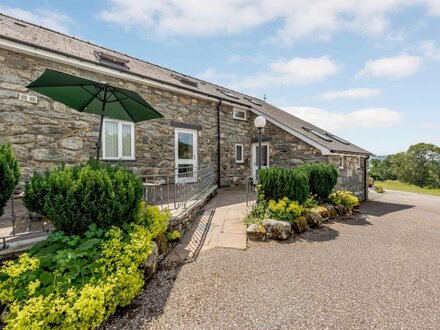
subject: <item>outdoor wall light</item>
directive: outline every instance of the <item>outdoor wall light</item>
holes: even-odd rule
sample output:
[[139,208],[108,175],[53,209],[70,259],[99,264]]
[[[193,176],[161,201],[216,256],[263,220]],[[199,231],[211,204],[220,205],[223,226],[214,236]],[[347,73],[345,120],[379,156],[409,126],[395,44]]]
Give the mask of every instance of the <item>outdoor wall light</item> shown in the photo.
[[264,117],[260,116],[259,116],[255,119],[254,123],[255,127],[260,130],[265,127],[266,123],[266,119]]

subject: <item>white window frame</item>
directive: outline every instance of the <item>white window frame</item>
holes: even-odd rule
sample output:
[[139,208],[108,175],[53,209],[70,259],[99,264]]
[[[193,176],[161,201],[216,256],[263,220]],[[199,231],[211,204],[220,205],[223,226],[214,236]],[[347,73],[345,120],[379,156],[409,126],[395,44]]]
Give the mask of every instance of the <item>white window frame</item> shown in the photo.
[[[344,156],[339,156],[338,163],[338,164],[339,169],[343,169],[345,168],[344,164],[345,166],[344,161]],[[341,159],[342,161],[342,166],[341,163]]]
[[[235,162],[238,164],[243,164],[245,162],[244,159],[244,144],[235,144],[234,148],[235,150]],[[238,160],[237,157],[237,147],[241,146],[239,147],[241,147],[241,160]]]
[[[245,110],[240,109],[236,108],[234,108],[233,111],[233,118],[237,120],[246,121],[247,121],[247,111]],[[237,117],[236,113],[239,112],[240,112],[244,113],[244,117],[245,118]]]
[[[115,119],[105,118],[104,119],[102,130],[102,160],[135,160],[135,123],[128,121],[119,120]],[[118,128],[118,157],[111,157],[105,156],[106,145],[105,132],[105,128],[107,123],[116,123]],[[131,146],[132,156],[122,156],[122,125],[129,125],[131,128]]]

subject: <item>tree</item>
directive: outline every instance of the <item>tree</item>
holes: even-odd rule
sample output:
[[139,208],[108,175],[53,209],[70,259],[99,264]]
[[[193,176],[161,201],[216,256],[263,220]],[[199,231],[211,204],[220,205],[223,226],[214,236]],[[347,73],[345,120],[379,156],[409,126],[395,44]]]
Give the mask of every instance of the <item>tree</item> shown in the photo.
[[13,153],[10,144],[5,144],[0,146],[0,216],[2,216],[4,212],[4,208],[8,200],[14,191],[16,186],[18,183],[20,175],[19,164]]
[[388,180],[395,180],[396,176],[394,175],[392,165],[390,161],[389,157],[383,160],[377,159],[372,159],[370,163],[370,167],[369,171],[370,175],[373,179],[381,181]]
[[411,146],[406,153],[406,167],[404,181],[414,184],[421,187],[427,186],[438,187],[440,186],[439,178],[440,174],[440,147],[433,144],[419,143]]

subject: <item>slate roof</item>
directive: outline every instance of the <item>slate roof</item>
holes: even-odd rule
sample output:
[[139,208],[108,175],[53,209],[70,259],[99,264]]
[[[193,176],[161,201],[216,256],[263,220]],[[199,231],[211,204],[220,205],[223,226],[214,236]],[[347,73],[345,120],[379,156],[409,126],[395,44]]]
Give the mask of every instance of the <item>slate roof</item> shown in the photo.
[[[0,13],[0,37],[24,44],[54,52],[108,67],[102,63],[96,53],[101,52],[129,61],[127,72],[172,86],[209,96],[220,98],[226,101],[244,106],[262,113],[280,126],[286,126],[336,153],[347,153],[371,155],[371,153],[353,144],[348,145],[334,139],[330,142],[322,139],[311,132],[304,130],[303,127],[311,128],[324,136],[327,131],[321,129],[259,99],[195,78],[141,60],[58,32],[4,15]],[[180,76],[197,83],[195,86],[176,79],[175,76]],[[233,93],[236,97],[225,95],[221,90]],[[256,106],[255,101],[260,104]],[[124,71],[122,68],[117,70]]]

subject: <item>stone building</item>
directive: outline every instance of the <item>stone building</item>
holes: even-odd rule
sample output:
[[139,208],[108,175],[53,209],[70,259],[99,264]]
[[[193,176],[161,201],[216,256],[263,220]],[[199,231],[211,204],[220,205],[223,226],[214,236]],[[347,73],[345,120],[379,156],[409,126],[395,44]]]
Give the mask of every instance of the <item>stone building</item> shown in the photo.
[[165,117],[135,124],[108,119],[104,121],[102,159],[108,162],[124,162],[127,166],[137,169],[150,169],[152,173],[164,174],[207,165],[215,166],[219,185],[224,186],[242,183],[250,176],[255,176],[257,164],[257,132],[253,120],[258,116],[264,116],[268,122],[263,132],[263,166],[292,167],[305,162],[326,162],[334,164],[339,170],[340,178],[337,187],[353,191],[363,199],[367,196],[366,172],[369,152],[313,125],[291,115],[259,99],[206,82],[72,37],[0,14],[0,143],[10,142],[21,163],[24,180],[33,170],[49,168],[61,163],[72,164],[84,162],[95,155],[99,126],[99,117],[78,112],[24,87],[37,78],[48,68],[94,80],[102,81],[136,91]]

